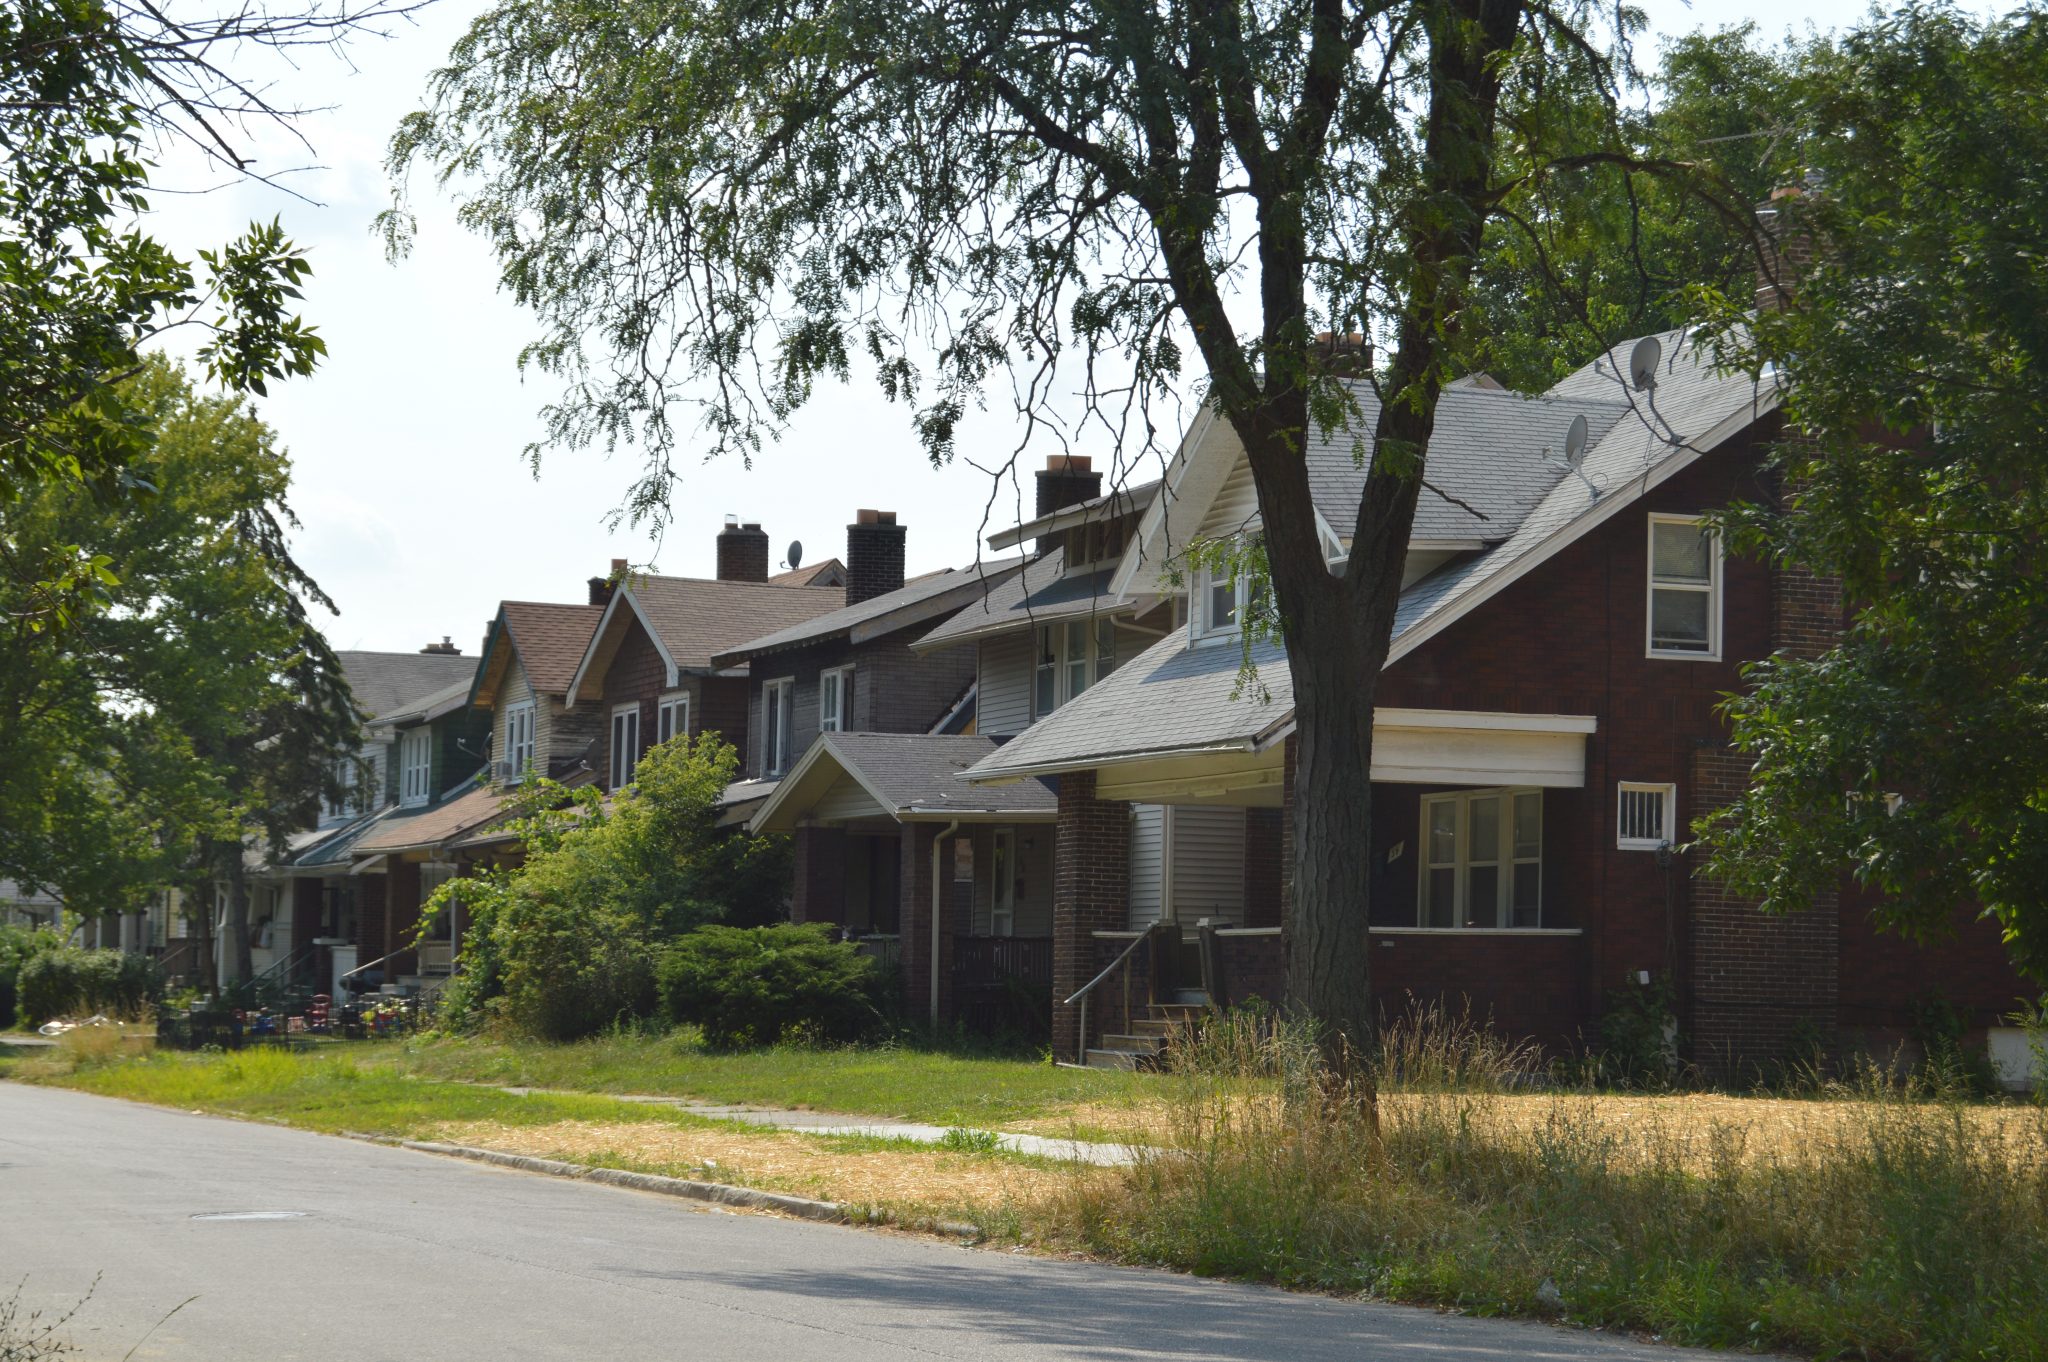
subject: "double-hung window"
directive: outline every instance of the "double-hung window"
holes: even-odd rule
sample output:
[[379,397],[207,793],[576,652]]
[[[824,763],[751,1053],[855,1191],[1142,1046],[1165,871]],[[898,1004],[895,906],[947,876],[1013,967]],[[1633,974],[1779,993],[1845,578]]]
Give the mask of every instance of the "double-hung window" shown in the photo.
[[399,746],[401,779],[400,786],[400,803],[411,806],[427,803],[431,792],[431,732],[424,727],[407,731],[401,736]]
[[1542,798],[1539,789],[1482,789],[1427,796],[1422,799],[1423,861],[1419,878],[1418,925],[1431,928],[1533,928],[1541,925],[1542,869]]
[[609,788],[619,790],[632,782],[640,754],[640,705],[635,702],[615,707],[611,715],[610,774]]
[[1042,718],[1111,674],[1117,666],[1115,628],[1110,617],[1098,615],[1038,626],[1036,633],[1036,652],[1033,695],[1034,717]]
[[1720,657],[1722,551],[1719,536],[1699,518],[1652,514],[1649,519],[1648,627],[1647,648],[1648,656],[1713,660]]
[[326,802],[327,814],[332,817],[338,817],[348,813],[354,800],[358,765],[353,758],[341,758],[333,763],[330,774],[332,787]]
[[1213,566],[1200,571],[1195,586],[1195,605],[1189,612],[1198,638],[1233,636],[1239,634],[1255,603],[1255,595],[1259,588],[1253,573],[1247,570],[1228,575]]
[[679,736],[687,736],[689,729],[689,696],[685,691],[660,697],[657,706],[656,743],[665,743]]
[[820,694],[819,715],[821,732],[845,732],[850,726],[852,688],[854,671],[852,665],[823,670],[820,675]]
[[507,707],[505,714],[504,765],[503,778],[509,783],[521,782],[526,778],[533,763],[535,750],[535,706],[531,701]]
[[794,678],[782,678],[766,682],[763,687],[762,721],[763,725],[763,774],[769,777],[778,777],[785,773],[792,757]]

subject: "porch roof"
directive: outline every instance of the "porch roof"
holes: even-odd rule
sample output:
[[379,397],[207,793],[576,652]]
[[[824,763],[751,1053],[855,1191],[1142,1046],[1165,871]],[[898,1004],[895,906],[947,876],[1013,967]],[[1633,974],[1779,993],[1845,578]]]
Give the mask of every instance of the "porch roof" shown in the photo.
[[961,821],[1047,822],[1057,816],[1057,798],[1049,787],[1034,779],[995,787],[976,787],[959,780],[961,774],[997,748],[993,739],[978,735],[831,733],[821,735],[748,822],[752,832],[792,831],[832,795],[828,814],[818,821],[839,822],[859,816],[885,816],[898,822]]
[[414,811],[401,810],[383,821],[375,830],[355,843],[352,853],[358,858],[434,847],[475,830],[501,815],[510,793],[488,783],[480,783],[433,806]]

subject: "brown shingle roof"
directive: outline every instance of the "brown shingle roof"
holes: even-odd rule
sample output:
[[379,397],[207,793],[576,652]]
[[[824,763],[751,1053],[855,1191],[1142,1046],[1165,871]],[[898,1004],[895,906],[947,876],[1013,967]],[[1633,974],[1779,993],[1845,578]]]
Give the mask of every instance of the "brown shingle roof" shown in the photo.
[[433,846],[470,831],[498,817],[510,795],[492,785],[480,785],[438,805],[410,814],[401,810],[353,845],[353,855],[362,856]]
[[[836,587],[810,587],[666,577],[635,577],[625,587],[679,669],[709,669],[713,656],[763,635],[799,624],[844,607],[844,590]],[[563,690],[576,667],[573,661],[564,676]]]
[[502,614],[528,681],[535,691],[555,695],[565,694],[604,611],[602,606],[513,601],[501,602]]
[[784,586],[843,586],[845,574],[844,564],[834,556],[818,563],[772,575],[768,580],[770,584]]

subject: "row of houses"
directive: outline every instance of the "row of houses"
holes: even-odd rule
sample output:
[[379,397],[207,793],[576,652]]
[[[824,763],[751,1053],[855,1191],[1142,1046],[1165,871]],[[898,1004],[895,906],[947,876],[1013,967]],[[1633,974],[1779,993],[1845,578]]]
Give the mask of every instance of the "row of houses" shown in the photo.
[[[1034,518],[990,536],[980,562],[908,576],[906,527],[887,511],[859,511],[840,559],[771,576],[766,532],[728,520],[711,580],[608,572],[569,602],[503,602],[472,658],[445,641],[415,653],[342,655],[370,722],[361,754],[369,776],[263,878],[258,937],[267,966],[330,986],[432,984],[455,967],[460,916],[415,943],[420,905],[444,879],[517,853],[501,826],[507,789],[533,773],[618,790],[651,743],[716,731],[744,752],[744,776],[726,792],[726,821],[794,839],[791,918],[837,924],[889,963],[912,1015],[985,1027],[1050,1007],[1057,1056],[1127,1063],[1172,1006],[1285,997],[1294,814],[1294,712],[1284,651],[1243,635],[1249,584],[1186,566],[1189,545],[1257,535],[1262,527],[1248,463],[1227,422],[1203,414],[1154,483],[1109,487],[1087,457],[1055,457],[1037,474]],[[1767,918],[1699,874],[1681,847],[1691,820],[1732,798],[1748,776],[1716,707],[1752,660],[1825,650],[1844,622],[1839,590],[1801,570],[1732,555],[1702,521],[1720,506],[1777,495],[1763,454],[1784,429],[1771,381],[1717,371],[1683,331],[1620,346],[1542,393],[1520,393],[1475,374],[1444,393],[1375,722],[1370,839],[1372,980],[1389,1007],[1440,1001],[1553,1047],[1581,1044],[1621,993],[1649,989],[1667,1002],[1689,1058],[1710,1070],[1738,1071],[1809,1044],[1883,1051],[1911,1038],[1915,1012],[1939,998],[2024,1073],[2024,1043],[2000,1021],[2024,990],[1989,926],[1958,904],[1953,939],[1927,946],[1880,934],[1849,885],[1799,915]],[[1341,564],[1364,474],[1346,436],[1307,449],[1319,536]]]

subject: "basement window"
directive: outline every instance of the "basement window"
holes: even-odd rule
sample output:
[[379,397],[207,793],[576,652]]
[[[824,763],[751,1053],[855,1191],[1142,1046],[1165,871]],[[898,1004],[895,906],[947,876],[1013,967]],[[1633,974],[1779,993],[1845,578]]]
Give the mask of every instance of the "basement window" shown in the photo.
[[1423,860],[1418,876],[1418,926],[1438,929],[1535,928],[1541,926],[1542,872],[1542,791],[1494,788],[1426,796],[1421,801]]
[[1658,850],[1672,843],[1676,809],[1676,786],[1671,784],[1620,782],[1617,794],[1617,848],[1625,850]]

